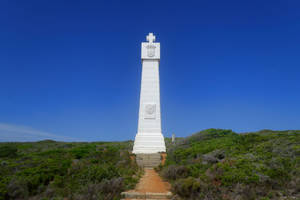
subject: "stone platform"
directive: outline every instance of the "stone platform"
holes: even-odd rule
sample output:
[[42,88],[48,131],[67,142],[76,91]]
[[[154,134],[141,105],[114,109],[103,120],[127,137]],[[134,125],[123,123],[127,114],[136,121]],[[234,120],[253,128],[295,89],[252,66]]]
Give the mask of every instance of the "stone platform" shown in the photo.
[[162,163],[162,157],[160,153],[154,153],[150,154],[136,154],[136,161],[139,167],[146,168],[154,168],[158,166]]

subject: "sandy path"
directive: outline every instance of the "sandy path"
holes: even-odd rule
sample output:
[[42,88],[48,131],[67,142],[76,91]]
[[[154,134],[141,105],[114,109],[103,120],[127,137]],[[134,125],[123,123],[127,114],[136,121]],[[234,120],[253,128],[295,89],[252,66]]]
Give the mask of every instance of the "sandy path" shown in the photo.
[[145,172],[143,176],[140,180],[135,189],[130,191],[145,193],[147,192],[156,193],[166,193],[170,191],[170,185],[168,182],[164,182],[158,174],[154,169],[145,169],[144,168]]

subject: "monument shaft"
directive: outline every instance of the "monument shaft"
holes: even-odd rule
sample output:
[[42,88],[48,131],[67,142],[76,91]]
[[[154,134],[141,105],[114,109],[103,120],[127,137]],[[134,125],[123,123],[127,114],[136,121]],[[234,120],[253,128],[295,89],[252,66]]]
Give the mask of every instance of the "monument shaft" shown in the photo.
[[140,104],[139,111],[138,128],[138,132],[136,136],[133,149],[133,153],[145,153],[143,154],[151,153],[166,152],[165,144],[161,129],[161,122],[160,99],[159,70],[160,50],[160,43],[154,43],[155,37],[150,33],[147,37],[148,42],[143,42],[141,46],[142,50],[141,52],[142,62],[142,77],[141,81]]

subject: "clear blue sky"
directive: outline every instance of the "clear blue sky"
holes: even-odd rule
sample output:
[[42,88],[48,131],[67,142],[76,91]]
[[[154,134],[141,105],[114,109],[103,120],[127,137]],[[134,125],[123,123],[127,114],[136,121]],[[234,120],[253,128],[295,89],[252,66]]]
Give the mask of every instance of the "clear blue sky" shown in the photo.
[[253,131],[261,129],[300,129],[300,1],[281,0],[217,1],[161,1],[152,0],[120,1],[64,1],[60,0],[42,1],[27,1],[1,0],[0,5],[0,141],[15,140],[19,141],[49,138],[68,140],[72,138],[88,141],[105,140],[123,140],[134,139],[137,129],[139,96],[141,73],[140,44],[149,32],[154,32],[161,45],[161,58],[160,69],[161,87],[162,125],[164,136],[170,136],[173,132],[178,136],[185,136],[206,128],[227,128],[238,132]]

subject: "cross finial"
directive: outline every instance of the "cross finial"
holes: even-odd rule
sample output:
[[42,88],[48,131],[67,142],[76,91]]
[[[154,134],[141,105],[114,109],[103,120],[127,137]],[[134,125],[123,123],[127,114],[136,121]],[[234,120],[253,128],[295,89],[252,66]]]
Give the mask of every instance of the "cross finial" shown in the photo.
[[154,42],[156,38],[153,34],[154,33],[149,33],[149,34],[146,38],[149,43],[153,43]]

